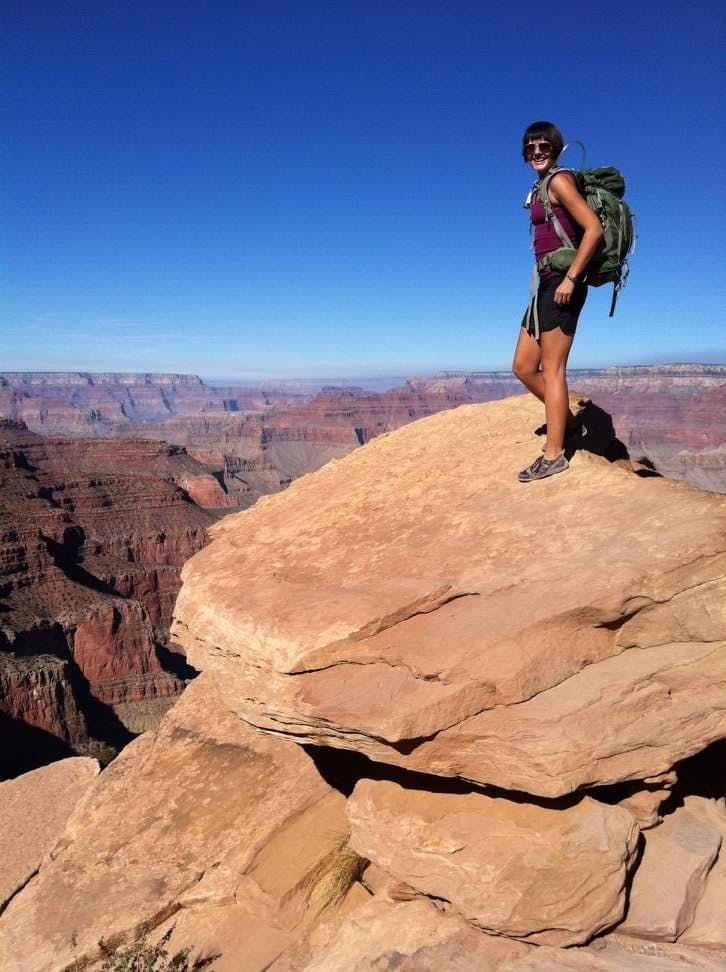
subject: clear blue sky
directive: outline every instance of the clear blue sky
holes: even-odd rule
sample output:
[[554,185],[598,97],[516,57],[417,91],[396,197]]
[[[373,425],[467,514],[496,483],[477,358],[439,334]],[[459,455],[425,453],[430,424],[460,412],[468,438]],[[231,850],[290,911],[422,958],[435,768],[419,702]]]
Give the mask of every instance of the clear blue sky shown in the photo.
[[2,26],[2,76],[0,369],[174,370],[214,377],[409,374],[444,368],[507,368],[527,294],[531,261],[523,199],[531,179],[519,155],[521,132],[532,119],[549,118],[587,144],[590,164],[617,164],[625,174],[640,233],[630,281],[613,320],[607,318],[609,288],[591,292],[571,359],[572,366],[726,358],[726,142],[724,114],[726,20],[722,1],[573,4],[438,2],[181,0],[4,0]]

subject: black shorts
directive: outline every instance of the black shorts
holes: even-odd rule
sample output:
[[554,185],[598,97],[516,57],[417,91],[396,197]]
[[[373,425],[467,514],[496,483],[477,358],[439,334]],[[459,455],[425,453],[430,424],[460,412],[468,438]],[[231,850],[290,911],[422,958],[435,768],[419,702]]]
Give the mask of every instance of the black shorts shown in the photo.
[[[540,332],[551,331],[558,327],[568,336],[574,336],[579,316],[587,296],[587,285],[583,283],[577,283],[569,303],[560,305],[554,302],[554,295],[555,291],[564,278],[564,273],[541,278],[538,290],[537,303]],[[526,311],[521,326],[526,328],[529,334],[534,335],[534,323],[532,319],[527,325],[528,311]]]

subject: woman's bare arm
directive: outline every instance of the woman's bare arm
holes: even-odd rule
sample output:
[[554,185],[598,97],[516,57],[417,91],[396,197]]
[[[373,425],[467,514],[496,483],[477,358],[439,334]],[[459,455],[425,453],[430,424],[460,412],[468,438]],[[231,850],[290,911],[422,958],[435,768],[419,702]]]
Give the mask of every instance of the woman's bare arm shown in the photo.
[[[572,277],[579,277],[596,251],[603,234],[602,227],[599,220],[577,188],[573,178],[567,173],[556,173],[549,183],[549,194],[552,202],[565,208],[583,230],[583,235],[575,257],[568,271]],[[555,303],[567,303],[574,289],[574,285],[566,276],[555,292]],[[558,295],[562,298],[566,296],[566,299],[558,299]]]

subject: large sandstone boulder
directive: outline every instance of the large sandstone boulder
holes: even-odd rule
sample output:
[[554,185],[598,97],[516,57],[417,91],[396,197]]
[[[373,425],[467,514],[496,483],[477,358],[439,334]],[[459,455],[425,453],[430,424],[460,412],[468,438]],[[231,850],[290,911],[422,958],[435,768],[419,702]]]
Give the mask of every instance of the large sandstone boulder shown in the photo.
[[625,910],[626,876],[636,854],[639,830],[631,814],[622,808],[604,805],[587,797],[567,809],[555,809],[474,793],[437,793],[405,788],[391,782],[360,780],[347,804],[353,848],[417,890],[433,898],[445,900],[473,924],[487,932],[525,941],[563,946],[583,943],[620,920]]
[[75,806],[88,790],[99,773],[99,764],[95,759],[84,757],[71,757],[29,772],[13,780],[0,783],[0,862],[0,913],[9,901],[30,879],[57,843]]
[[185,565],[173,632],[193,664],[213,674],[228,705],[254,726],[304,742],[358,750],[379,761],[552,798],[594,785],[655,779],[726,732],[726,499],[657,478],[640,478],[625,466],[579,451],[566,475],[522,486],[515,473],[532,459],[539,446],[531,431],[541,422],[541,405],[524,397],[440,413],[382,437],[212,528],[214,542]]
[[[258,734],[223,707],[207,677],[193,682],[157,732],[139,737],[105,770],[76,813],[72,815],[52,857],[0,915],[0,968],[5,972],[57,972],[99,957],[99,939],[115,944],[136,939],[143,928],[163,930],[173,915],[180,926],[174,947],[191,946],[222,954],[227,965],[215,965],[222,972],[261,972],[303,929],[306,912],[324,907],[331,893],[345,893],[347,885],[326,893],[327,875],[340,873],[338,856],[343,853],[347,827],[343,797],[324,783],[309,757],[297,745]],[[361,862],[354,855],[348,867],[348,884],[354,880]],[[249,940],[254,929],[255,949],[242,947]],[[184,938],[185,926],[194,937]]]
[[[723,886],[720,867],[711,886],[711,872],[722,853],[721,849],[726,833],[726,816],[715,802],[698,796],[687,796],[683,805],[666,817],[660,825],[646,834],[643,858],[634,876],[627,917],[619,930],[627,934],[661,941],[690,940],[701,944],[726,945],[726,904],[723,898],[718,902]],[[710,887],[709,898],[702,904],[706,891]],[[700,921],[693,927],[697,913]],[[715,905],[719,914],[712,914]]]

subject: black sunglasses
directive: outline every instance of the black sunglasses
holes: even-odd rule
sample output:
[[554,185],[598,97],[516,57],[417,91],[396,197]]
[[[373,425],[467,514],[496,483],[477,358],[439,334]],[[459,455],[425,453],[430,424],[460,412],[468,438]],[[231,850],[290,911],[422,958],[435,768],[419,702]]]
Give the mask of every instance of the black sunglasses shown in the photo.
[[526,159],[530,159],[537,155],[547,156],[551,155],[553,151],[553,147],[551,142],[547,140],[541,140],[543,141],[530,142],[525,145],[524,151]]

